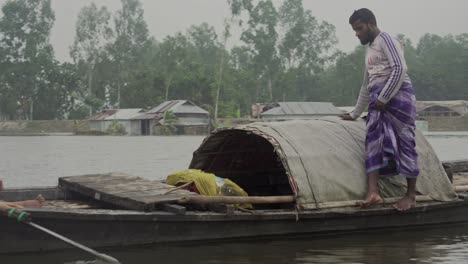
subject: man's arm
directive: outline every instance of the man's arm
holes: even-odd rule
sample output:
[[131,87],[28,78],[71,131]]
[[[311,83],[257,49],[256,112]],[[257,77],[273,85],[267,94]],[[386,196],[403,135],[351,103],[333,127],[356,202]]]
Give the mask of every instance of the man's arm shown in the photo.
[[358,99],[354,109],[350,114],[350,115],[353,119],[357,119],[360,116],[367,106],[369,101],[369,94],[367,86],[368,86],[368,73],[366,68],[364,72],[363,82],[360,91]]
[[399,42],[383,31],[380,35],[383,40],[381,43],[381,47],[384,53],[388,59],[392,68],[392,72],[385,86],[379,95],[378,100],[385,104],[398,92],[404,80],[405,76],[407,72],[407,66],[404,57],[402,47]]

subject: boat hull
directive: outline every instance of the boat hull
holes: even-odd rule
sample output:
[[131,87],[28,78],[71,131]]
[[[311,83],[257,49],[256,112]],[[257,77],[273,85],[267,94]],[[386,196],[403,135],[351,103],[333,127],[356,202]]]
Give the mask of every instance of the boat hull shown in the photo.
[[[226,214],[209,212],[188,212],[184,215],[178,215],[166,212],[153,212],[149,213],[119,210],[92,209],[62,210],[47,210],[41,209],[31,210],[35,222],[80,243],[94,248],[105,247],[114,247],[172,242],[250,238],[272,236],[290,236],[312,234],[320,234],[388,228],[410,227],[456,223],[468,221],[468,202],[463,200],[451,202],[433,202],[422,204],[408,212],[402,213],[390,208],[361,209],[349,207],[300,212],[276,210],[259,211],[254,214],[239,212],[230,215]],[[49,251],[62,249],[71,247],[61,241],[29,226],[3,217],[0,227],[0,253],[11,253]]]

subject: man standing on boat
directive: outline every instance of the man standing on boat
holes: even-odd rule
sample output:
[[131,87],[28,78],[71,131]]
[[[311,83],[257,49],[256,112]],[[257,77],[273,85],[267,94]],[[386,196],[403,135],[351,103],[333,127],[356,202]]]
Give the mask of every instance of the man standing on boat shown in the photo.
[[368,105],[368,115],[366,121],[365,163],[368,180],[368,190],[366,199],[362,202],[361,206],[366,207],[383,202],[378,192],[377,181],[379,176],[404,175],[407,179],[407,194],[394,205],[397,210],[405,211],[415,206],[416,186],[416,180],[419,173],[417,162],[415,138],[416,101],[413,88],[407,72],[407,67],[403,53],[403,47],[399,40],[385,32],[379,30],[374,14],[368,9],[364,8],[354,11],[350,18],[349,22],[363,46],[367,44],[364,79],[355,108],[352,112],[341,116],[345,120],[356,120]]

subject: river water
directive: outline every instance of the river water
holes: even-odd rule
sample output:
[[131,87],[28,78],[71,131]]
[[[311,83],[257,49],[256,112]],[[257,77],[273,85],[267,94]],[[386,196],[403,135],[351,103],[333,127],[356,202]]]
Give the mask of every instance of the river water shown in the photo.
[[[227,264],[236,263],[243,264],[266,263],[276,264],[285,263],[301,264],[320,263],[468,263],[468,224],[419,228],[338,234],[319,237],[296,237],[278,238],[260,241],[223,242],[129,248],[107,251],[105,253],[117,258],[125,264],[156,263],[196,263]],[[0,137],[0,176],[3,180],[5,187],[50,186],[57,185],[57,177],[115,171],[122,172],[151,179],[163,179],[170,172],[188,167],[193,151],[202,143],[203,137],[193,136],[171,137],[112,137],[72,136],[43,136],[41,137]],[[21,263],[41,264],[64,263],[82,264],[87,263],[97,264],[89,255],[74,250],[62,252],[0,256],[0,264]],[[468,159],[468,133],[458,133],[453,135],[434,134],[427,137],[441,160]]]

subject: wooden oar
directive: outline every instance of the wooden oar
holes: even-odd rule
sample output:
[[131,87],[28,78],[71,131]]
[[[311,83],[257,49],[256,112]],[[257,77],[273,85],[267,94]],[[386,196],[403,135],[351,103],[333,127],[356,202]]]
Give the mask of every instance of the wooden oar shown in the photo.
[[57,238],[69,244],[89,253],[100,259],[105,261],[106,262],[114,264],[120,264],[120,262],[116,259],[112,257],[102,253],[100,253],[92,249],[85,246],[65,237],[46,228],[32,222],[24,222],[24,223],[29,225],[44,232]]

